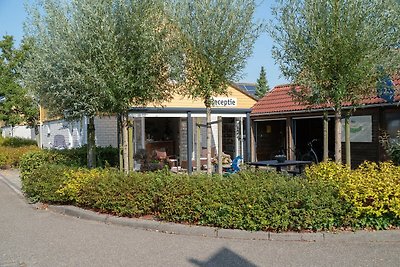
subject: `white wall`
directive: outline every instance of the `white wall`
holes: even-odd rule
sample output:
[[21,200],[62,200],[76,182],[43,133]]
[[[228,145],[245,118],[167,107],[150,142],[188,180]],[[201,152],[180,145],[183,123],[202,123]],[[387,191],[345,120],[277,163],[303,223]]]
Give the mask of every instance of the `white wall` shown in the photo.
[[[76,131],[74,125],[79,122],[69,122],[62,120],[56,120],[52,121],[44,122],[40,130],[42,138],[42,146],[45,148],[71,148],[78,147],[81,142],[80,138],[75,135],[74,130]],[[74,134],[76,139],[74,141]]]
[[[43,137],[42,140],[42,144],[44,148],[76,148],[81,146],[87,144],[87,120],[85,117],[84,119],[70,122],[63,120],[59,120],[44,122],[40,130]],[[95,120],[96,145],[104,147],[110,146],[117,147],[117,122],[116,117],[96,117]]]
[[34,129],[26,126],[14,126],[16,127],[6,126],[8,127],[3,127],[1,128],[3,137],[18,137],[22,138],[35,140],[35,133]]

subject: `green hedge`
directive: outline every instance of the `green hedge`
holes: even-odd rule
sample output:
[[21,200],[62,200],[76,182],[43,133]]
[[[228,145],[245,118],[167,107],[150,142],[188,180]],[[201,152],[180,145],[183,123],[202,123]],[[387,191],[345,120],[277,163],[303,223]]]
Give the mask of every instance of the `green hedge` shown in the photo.
[[237,229],[282,231],[293,230],[326,230],[344,227],[362,228],[371,227],[378,229],[400,226],[400,171],[399,167],[389,163],[376,164],[367,162],[354,171],[331,162],[315,165],[307,169],[304,177],[292,177],[273,172],[257,171],[243,171],[238,174],[227,177],[200,175],[173,174],[167,170],[144,173],[135,172],[128,175],[111,168],[89,170],[81,167],[67,156],[62,154],[56,154],[51,151],[29,152],[20,163],[23,189],[28,197],[35,201],[75,205],[121,216],[136,217],[144,215],[153,215],[165,221],[177,222]]
[[[80,166],[84,167],[87,166],[87,147],[86,145],[79,148],[60,150],[52,150],[44,149],[39,152],[39,149],[36,144],[36,141],[20,138],[2,138],[0,135],[0,169],[18,167],[21,158],[26,152],[35,151],[34,156],[39,158],[58,157],[64,158],[64,164],[72,166]],[[111,147],[97,147],[96,151],[97,167],[117,167],[119,163],[118,149]]]
[[27,196],[34,201],[73,204],[121,216],[136,217],[144,215],[153,215],[163,220],[169,221],[238,229],[283,231],[290,230],[320,230],[355,225],[354,218],[350,217],[352,206],[338,197],[338,188],[321,183],[309,182],[305,179],[281,175],[274,172],[252,172],[244,171],[239,174],[227,177],[200,175],[173,174],[165,170],[156,172],[124,174],[114,169],[97,169],[91,170],[66,166],[64,158],[51,158],[36,160],[34,153],[24,158],[21,168],[23,188]]
[[16,147],[0,146],[0,169],[4,169],[16,167],[18,166],[21,158],[24,154],[30,151],[35,151],[39,149],[37,146],[30,146]]
[[0,169],[3,169],[17,167],[21,158],[23,154],[27,153],[29,151],[34,151],[38,149],[36,142],[37,141],[20,138],[3,138],[0,134]]
[[8,137],[4,138],[0,136],[0,146],[7,147],[15,147],[13,148],[28,146],[37,146],[37,141],[35,140],[28,139],[16,137]]
[[[110,146],[108,147],[96,147],[96,157],[97,163],[96,161],[98,167],[106,167],[108,166],[113,167],[117,167],[119,163],[118,149]],[[55,150],[55,152],[66,156],[79,165],[83,167],[87,166],[87,145],[78,148],[59,150]]]

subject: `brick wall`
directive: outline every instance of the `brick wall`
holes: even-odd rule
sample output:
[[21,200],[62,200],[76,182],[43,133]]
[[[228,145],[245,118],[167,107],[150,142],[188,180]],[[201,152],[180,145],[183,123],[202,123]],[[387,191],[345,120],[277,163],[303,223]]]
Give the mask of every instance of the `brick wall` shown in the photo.
[[109,146],[116,147],[118,146],[117,139],[117,120],[116,116],[107,116],[105,117],[96,117],[95,120],[96,142],[97,147],[98,146],[105,147]]
[[181,118],[179,124],[180,122],[180,146],[179,144],[180,149],[179,154],[180,160],[187,160],[187,133],[188,135],[187,126],[187,119],[185,118]]

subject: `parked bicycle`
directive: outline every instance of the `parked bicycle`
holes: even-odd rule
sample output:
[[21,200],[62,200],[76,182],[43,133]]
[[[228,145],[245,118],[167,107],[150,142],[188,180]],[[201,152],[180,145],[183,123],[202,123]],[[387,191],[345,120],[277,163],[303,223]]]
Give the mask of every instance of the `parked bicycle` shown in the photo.
[[301,160],[304,161],[311,161],[317,164],[319,161],[318,162],[318,157],[316,151],[314,150],[313,143],[319,140],[316,139],[314,139],[307,144],[307,145],[309,148],[309,149],[306,153],[301,156]]
[[[318,139],[314,139],[307,143],[308,150],[303,153],[302,154],[299,150],[293,149],[291,149],[291,151],[296,157],[296,159],[304,161],[311,161],[315,163],[319,163],[318,157],[316,151],[313,146],[313,142],[314,143],[318,141]],[[274,153],[272,153],[272,159],[275,159],[275,156],[280,155],[287,155],[287,149],[286,149],[282,147],[279,150]]]

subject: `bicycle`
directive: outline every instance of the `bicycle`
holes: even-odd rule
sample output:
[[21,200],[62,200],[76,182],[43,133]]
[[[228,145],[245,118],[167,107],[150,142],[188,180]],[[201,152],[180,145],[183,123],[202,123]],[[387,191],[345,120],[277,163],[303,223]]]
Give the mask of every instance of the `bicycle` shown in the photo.
[[[319,162],[317,154],[313,146],[313,143],[317,141],[318,141],[318,139],[314,139],[309,142],[308,142],[307,146],[310,148],[304,153],[302,153],[296,149],[290,148],[290,151],[295,155],[296,159],[303,161],[311,161],[317,164]],[[279,150],[274,153],[270,154],[273,156],[270,158],[275,159],[275,156],[282,155],[287,155],[287,149],[283,147],[282,146]]]
[[317,164],[319,163],[317,154],[316,153],[313,147],[313,143],[319,140],[315,139],[314,139],[307,144],[307,145],[309,148],[309,149],[306,153],[301,156],[301,160],[304,161],[311,161]]

